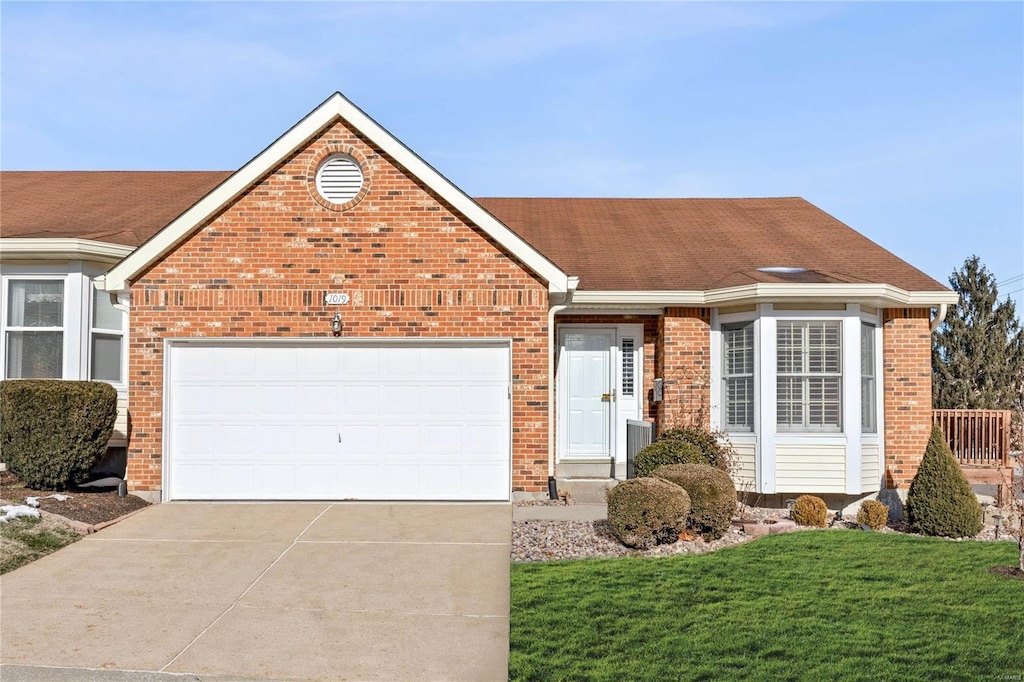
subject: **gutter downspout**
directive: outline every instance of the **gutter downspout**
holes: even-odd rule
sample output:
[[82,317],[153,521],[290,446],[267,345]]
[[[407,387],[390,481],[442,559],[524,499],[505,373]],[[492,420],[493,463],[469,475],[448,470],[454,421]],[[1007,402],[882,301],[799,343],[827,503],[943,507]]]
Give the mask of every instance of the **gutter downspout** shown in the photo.
[[930,332],[934,333],[943,321],[947,314],[948,304],[942,302],[939,306],[936,316],[932,321],[930,327]]

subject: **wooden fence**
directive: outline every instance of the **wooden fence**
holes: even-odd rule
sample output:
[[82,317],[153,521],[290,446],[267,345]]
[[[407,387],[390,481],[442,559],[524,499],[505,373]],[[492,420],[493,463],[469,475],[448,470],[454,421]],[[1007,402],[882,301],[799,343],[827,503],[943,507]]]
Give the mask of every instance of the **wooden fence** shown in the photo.
[[933,414],[933,422],[939,424],[954,455],[962,466],[1001,468],[1010,467],[1010,446],[1011,410],[934,409]]

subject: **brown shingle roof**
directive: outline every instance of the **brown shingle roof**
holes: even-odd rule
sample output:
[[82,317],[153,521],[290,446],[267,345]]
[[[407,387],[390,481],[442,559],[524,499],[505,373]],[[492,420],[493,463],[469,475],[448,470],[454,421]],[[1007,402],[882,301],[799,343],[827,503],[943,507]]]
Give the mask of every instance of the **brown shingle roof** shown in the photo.
[[[570,275],[581,277],[580,290],[707,290],[760,282],[852,282],[887,283],[909,291],[935,291],[947,288],[805,200],[798,198],[720,199],[486,198],[476,201]],[[0,173],[0,237],[80,238],[137,247],[229,176],[229,171],[125,171],[121,172],[35,171],[7,171]],[[763,273],[757,268],[774,266],[803,267],[806,273]]]
[[[944,286],[802,198],[693,199],[481,198],[478,202],[570,275],[580,276],[580,290],[639,291],[709,290],[758,282],[848,282],[889,284],[910,291],[940,291]],[[804,267],[808,272],[792,274],[760,272],[758,267]]]
[[187,209],[232,173],[224,171],[6,171],[0,174],[0,237],[79,238],[137,247]]

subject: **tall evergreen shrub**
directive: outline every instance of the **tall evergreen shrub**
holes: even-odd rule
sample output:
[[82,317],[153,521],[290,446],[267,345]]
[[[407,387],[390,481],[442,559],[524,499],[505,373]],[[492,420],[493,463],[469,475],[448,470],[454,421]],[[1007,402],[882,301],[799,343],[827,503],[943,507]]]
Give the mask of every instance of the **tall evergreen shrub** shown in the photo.
[[905,507],[907,516],[913,530],[927,535],[953,537],[973,537],[979,533],[983,524],[983,511],[959,465],[947,444],[940,428],[936,425],[933,429],[924,455],[917,473],[912,481]]

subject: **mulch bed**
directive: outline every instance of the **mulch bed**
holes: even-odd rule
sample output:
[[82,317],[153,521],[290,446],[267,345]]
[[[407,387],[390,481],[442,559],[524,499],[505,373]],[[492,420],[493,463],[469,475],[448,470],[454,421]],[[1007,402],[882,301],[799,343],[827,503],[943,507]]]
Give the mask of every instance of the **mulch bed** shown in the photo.
[[1024,571],[1021,571],[1019,568],[1011,566],[995,566],[988,569],[989,572],[998,575],[1009,578],[1014,578],[1024,580]]
[[149,505],[147,501],[130,494],[122,498],[118,496],[116,488],[73,488],[67,491],[39,490],[29,488],[10,472],[0,472],[0,498],[14,504],[24,504],[24,497],[44,497],[59,492],[69,496],[68,500],[61,502],[51,499],[39,499],[39,509],[57,514],[70,519],[92,525],[107,522]]

